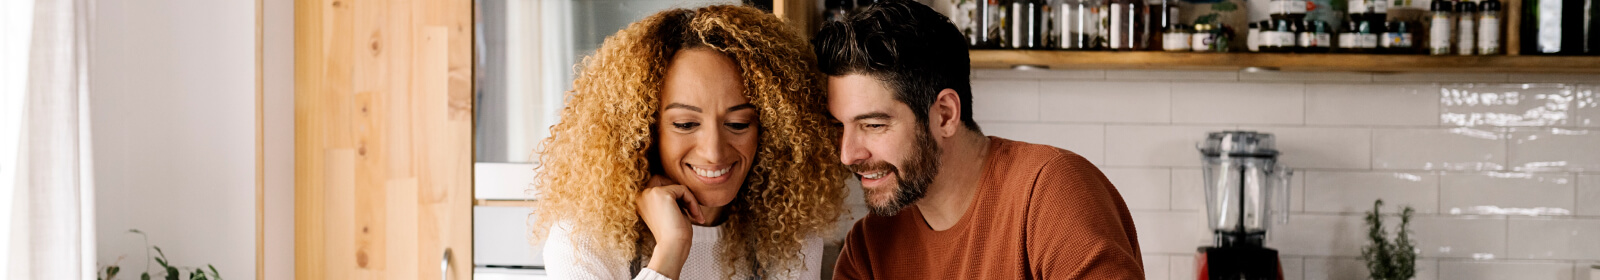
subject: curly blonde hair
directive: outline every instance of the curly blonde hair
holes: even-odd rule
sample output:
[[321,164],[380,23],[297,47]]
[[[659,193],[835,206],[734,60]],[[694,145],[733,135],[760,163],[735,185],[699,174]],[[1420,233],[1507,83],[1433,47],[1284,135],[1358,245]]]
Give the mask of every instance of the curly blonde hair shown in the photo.
[[556,219],[536,219],[533,228],[534,240],[543,240],[556,220],[570,222],[572,235],[595,241],[600,254],[624,262],[647,255],[654,242],[636,211],[635,201],[651,175],[652,147],[659,97],[668,65],[677,51],[702,47],[726,55],[738,65],[745,89],[743,94],[759,109],[759,147],[753,167],[737,197],[728,206],[718,252],[727,277],[789,275],[805,267],[798,253],[806,237],[832,234],[833,224],[843,211],[845,171],[838,161],[835,141],[840,131],[826,121],[824,78],[818,71],[810,44],[799,37],[797,32],[774,16],[749,7],[721,5],[690,9],[665,10],[635,23],[607,38],[595,54],[586,57],[557,123],[540,149],[537,217],[560,217]]

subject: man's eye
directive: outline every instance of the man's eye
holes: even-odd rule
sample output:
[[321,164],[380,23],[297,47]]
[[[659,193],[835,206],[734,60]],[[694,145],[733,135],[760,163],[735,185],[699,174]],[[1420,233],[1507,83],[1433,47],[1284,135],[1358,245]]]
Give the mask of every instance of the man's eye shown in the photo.
[[882,129],[887,127],[887,124],[865,124],[864,127],[868,129]]
[[743,130],[748,128],[752,125],[749,123],[725,123],[726,126],[735,130]]
[[673,123],[672,125],[676,128],[682,130],[687,130],[692,129],[699,126],[700,124],[696,122],[683,122],[679,123]]

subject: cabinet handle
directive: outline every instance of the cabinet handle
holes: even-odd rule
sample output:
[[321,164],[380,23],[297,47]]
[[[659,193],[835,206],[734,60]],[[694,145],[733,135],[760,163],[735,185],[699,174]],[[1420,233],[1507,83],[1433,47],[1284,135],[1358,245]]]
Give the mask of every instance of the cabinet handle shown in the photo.
[[450,265],[451,259],[451,248],[446,248],[443,253],[441,261],[441,277],[438,279],[444,280],[448,280],[448,270]]

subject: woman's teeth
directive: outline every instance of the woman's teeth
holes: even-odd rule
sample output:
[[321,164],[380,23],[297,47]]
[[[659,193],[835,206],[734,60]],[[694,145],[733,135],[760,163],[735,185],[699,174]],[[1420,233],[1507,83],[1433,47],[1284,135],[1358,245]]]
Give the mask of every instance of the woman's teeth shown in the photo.
[[860,175],[864,178],[869,179],[878,179],[883,177],[889,172],[885,171],[881,171],[877,172],[868,174],[864,174]]
[[711,178],[715,178],[720,177],[726,174],[731,168],[731,167],[718,170],[708,170],[695,167],[691,166],[691,169],[698,175],[702,177]]

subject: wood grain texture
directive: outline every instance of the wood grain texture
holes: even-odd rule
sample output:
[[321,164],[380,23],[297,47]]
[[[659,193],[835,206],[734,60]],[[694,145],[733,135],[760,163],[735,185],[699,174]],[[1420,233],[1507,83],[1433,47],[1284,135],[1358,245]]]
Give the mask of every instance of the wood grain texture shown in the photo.
[[295,6],[295,157],[295,279],[440,279],[440,260],[447,248],[452,252],[449,279],[471,279],[471,226],[471,0],[297,0]]
[[1227,53],[1161,52],[1063,51],[1034,50],[974,50],[969,53],[973,68],[1011,68],[1017,65],[1043,65],[1055,69],[1153,69],[1176,70],[1239,70],[1246,67],[1272,67],[1287,71],[1322,71],[1385,72],[1490,72],[1569,73],[1600,73],[1600,56],[1456,56],[1336,54]]

